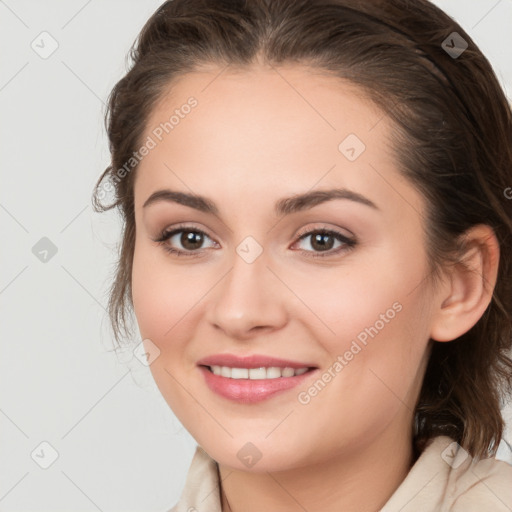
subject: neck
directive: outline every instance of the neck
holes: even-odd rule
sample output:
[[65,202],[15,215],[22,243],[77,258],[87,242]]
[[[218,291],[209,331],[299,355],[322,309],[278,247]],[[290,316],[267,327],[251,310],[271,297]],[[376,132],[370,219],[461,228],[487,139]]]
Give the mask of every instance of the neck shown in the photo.
[[314,465],[284,471],[255,473],[242,471],[219,465],[219,472],[222,484],[222,511],[227,512],[259,512],[264,509],[276,512],[295,510],[321,511],[342,510],[346,512],[374,512],[382,508],[407,475],[414,461],[412,434],[397,436],[396,431],[385,431],[369,445],[354,453],[337,455]]

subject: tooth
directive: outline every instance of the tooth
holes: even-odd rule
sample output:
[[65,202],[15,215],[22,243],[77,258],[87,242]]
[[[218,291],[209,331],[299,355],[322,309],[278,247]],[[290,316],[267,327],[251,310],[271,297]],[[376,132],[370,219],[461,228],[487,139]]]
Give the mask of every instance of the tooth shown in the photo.
[[248,379],[249,377],[249,370],[246,368],[232,368],[231,371],[231,378],[234,379]]
[[295,373],[294,369],[289,367],[285,367],[282,371],[282,377],[293,377]]
[[257,380],[260,379],[265,379],[266,377],[266,370],[265,366],[260,368],[255,368],[249,369],[249,379]]
[[308,371],[307,367],[296,369],[289,367],[282,368],[278,367],[262,367],[249,369],[245,368],[233,368],[225,366],[213,365],[209,367],[214,374],[233,379],[249,379],[253,380],[272,379],[283,377],[291,377],[301,375]]
[[272,379],[281,377],[281,369],[278,367],[268,367],[266,373],[266,378],[268,379]]

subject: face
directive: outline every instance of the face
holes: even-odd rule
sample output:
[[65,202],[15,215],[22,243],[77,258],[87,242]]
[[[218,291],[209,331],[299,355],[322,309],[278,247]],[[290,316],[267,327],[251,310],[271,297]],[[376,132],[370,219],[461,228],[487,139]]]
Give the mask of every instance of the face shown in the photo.
[[[159,353],[149,367],[164,398],[192,437],[219,463],[249,471],[272,471],[289,469],[357,453],[386,439],[407,439],[427,357],[431,315],[424,227],[424,198],[399,173],[387,142],[393,125],[355,86],[304,67],[284,66],[276,69],[262,67],[230,72],[213,67],[182,76],[153,111],[143,138],[152,147],[139,165],[134,186],[136,233],[132,280],[133,303],[140,332],[150,353]],[[188,194],[205,199],[184,201]]]

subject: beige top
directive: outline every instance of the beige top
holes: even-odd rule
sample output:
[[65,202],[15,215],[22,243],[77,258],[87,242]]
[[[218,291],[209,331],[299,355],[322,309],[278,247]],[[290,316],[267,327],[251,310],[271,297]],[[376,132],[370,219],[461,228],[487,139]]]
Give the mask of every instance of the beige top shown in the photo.
[[[440,436],[431,440],[419,457],[404,480],[379,512],[512,512],[512,466],[504,461],[491,458],[475,460],[449,437]],[[169,512],[222,512],[220,496],[218,464],[198,445],[192,460],[180,500]]]

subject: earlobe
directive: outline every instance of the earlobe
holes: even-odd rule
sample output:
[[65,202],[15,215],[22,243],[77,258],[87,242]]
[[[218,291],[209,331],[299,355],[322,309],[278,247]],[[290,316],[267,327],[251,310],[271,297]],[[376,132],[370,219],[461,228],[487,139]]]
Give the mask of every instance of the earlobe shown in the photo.
[[468,230],[463,237],[465,250],[459,262],[451,266],[445,270],[446,280],[443,286],[439,287],[435,309],[433,314],[430,337],[434,340],[442,342],[454,340],[471,329],[483,315],[491,300],[496,282],[499,262],[499,244],[492,228],[486,225],[477,225]]

